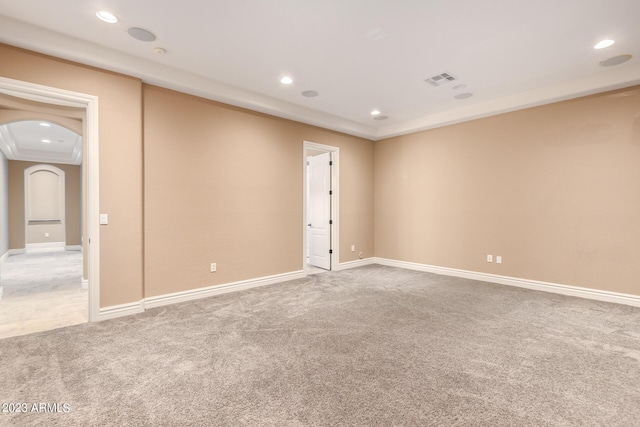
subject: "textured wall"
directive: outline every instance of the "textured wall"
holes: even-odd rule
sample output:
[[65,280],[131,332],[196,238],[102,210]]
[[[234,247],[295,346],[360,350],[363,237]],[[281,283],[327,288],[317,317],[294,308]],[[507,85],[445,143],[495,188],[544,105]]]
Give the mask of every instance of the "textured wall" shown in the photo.
[[[302,269],[303,172],[302,152],[304,140],[340,147],[340,262],[355,260],[359,251],[374,256],[636,294],[640,254],[640,202],[637,160],[640,153],[639,88],[634,88],[572,100],[375,142],[265,115],[146,85],[136,79],[1,45],[0,76],[17,79],[99,96],[100,112],[100,211],[110,215],[110,225],[101,227],[101,307],[137,301],[144,297]],[[487,253],[504,256],[503,265],[485,263]],[[208,273],[209,262],[218,262],[218,274]],[[144,91],[144,169],[143,164],[143,87]],[[359,248],[354,254],[349,249],[352,243]]]
[[[245,110],[144,84],[145,220],[145,295],[150,296],[301,270],[303,266],[303,144],[304,140],[340,147],[340,262],[358,259],[348,248],[353,243],[368,256],[373,256],[373,142]],[[213,274],[208,271],[210,262],[216,262],[218,271]]]
[[100,303],[102,307],[139,301],[143,294],[142,205],[142,100],[141,81],[135,78],[112,73],[0,44],[0,76],[97,96],[99,97],[100,211],[109,214],[110,225],[101,227],[101,270]]
[[[640,183],[640,86],[510,113],[375,142],[375,252],[378,257],[640,295],[638,280],[640,276]],[[486,254],[503,255],[504,264],[486,263]]]

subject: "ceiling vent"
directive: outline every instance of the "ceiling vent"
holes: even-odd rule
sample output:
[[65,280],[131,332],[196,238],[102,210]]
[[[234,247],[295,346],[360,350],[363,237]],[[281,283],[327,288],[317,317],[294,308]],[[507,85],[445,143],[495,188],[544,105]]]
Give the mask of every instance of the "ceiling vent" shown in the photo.
[[439,74],[430,78],[424,80],[434,86],[440,86],[449,82],[454,81],[456,80],[456,76],[455,78],[452,74],[446,72]]

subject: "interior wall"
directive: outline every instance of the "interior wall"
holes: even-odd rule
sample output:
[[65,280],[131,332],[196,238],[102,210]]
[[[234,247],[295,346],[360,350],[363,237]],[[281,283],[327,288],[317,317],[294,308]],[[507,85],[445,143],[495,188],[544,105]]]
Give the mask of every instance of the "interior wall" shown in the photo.
[[8,182],[9,176],[8,160],[2,151],[0,151],[0,258],[7,254],[9,247],[9,195]]
[[[15,161],[9,161],[9,232],[11,249],[24,249],[26,244],[25,221],[25,194],[24,171],[28,168],[42,163]],[[66,219],[65,223],[66,245],[71,246],[81,245],[81,182],[81,167],[75,165],[55,164],[54,166],[65,172],[65,207]],[[38,227],[34,232],[30,243],[39,243],[61,241],[54,239],[63,237],[63,232],[53,231],[49,228]],[[44,238],[45,231],[50,233],[50,238]]]
[[[110,214],[110,224],[101,228],[101,307],[138,301],[144,297],[302,269],[302,178],[304,171],[301,148],[304,140],[340,147],[340,262],[356,260],[361,249],[365,258],[374,255],[380,257],[634,294],[639,294],[636,283],[640,246],[632,244],[640,237],[637,157],[639,148],[638,87],[525,110],[375,142],[281,119],[150,86],[144,86],[144,170],[142,166],[143,86],[140,80],[0,44],[0,76],[99,96],[101,212]],[[504,264],[486,263],[487,253],[504,257]],[[143,237],[145,244],[146,293],[143,289]],[[218,273],[209,273],[209,262],[218,262]],[[145,182],[144,229],[143,224],[143,170]],[[353,243],[359,251],[349,251]]]
[[142,96],[141,83],[139,79],[89,67],[5,45],[0,44],[0,76],[97,96],[99,101],[100,211],[109,214],[109,225],[101,226],[100,241],[100,306],[104,307],[140,301],[143,295],[142,204]]
[[[640,86],[543,106],[375,142],[375,252],[378,257],[596,289],[639,295],[638,280],[640,276],[640,166]],[[487,254],[503,256],[503,264],[486,263]]]
[[[357,255],[344,248],[356,243],[368,257],[373,256],[373,143],[369,141],[147,85],[143,85],[144,96],[145,252],[145,297],[303,270],[303,176],[306,168],[303,156],[304,140],[340,147],[340,262],[357,259]],[[211,262],[217,263],[217,273],[209,272]]]

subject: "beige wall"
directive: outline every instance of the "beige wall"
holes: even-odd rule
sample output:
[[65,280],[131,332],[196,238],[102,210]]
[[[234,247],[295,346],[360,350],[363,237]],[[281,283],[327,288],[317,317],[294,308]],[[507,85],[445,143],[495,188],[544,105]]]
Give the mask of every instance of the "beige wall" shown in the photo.
[[[340,220],[341,262],[357,259],[357,254],[348,251],[349,244],[356,244],[368,256],[373,256],[373,142],[344,135],[151,86],[144,85],[145,221],[145,296],[151,296],[301,270],[303,266],[303,140],[340,147]],[[217,273],[209,273],[210,262],[217,262]]]
[[[25,249],[25,243],[40,243],[48,241],[63,241],[63,233],[55,228],[49,228],[45,225],[35,226],[36,230],[29,231],[32,235],[29,242],[25,242],[25,199],[24,172],[28,167],[43,164],[39,163],[18,161],[9,161],[9,206],[10,249]],[[65,205],[66,221],[65,226],[66,246],[81,245],[81,196],[80,192],[81,180],[81,167],[75,165],[55,164],[54,166],[65,172]],[[52,233],[48,239],[42,239],[44,232]]]
[[[640,258],[640,94],[640,86],[530,109],[375,142],[375,254],[379,257],[639,295]],[[502,265],[486,263],[486,254],[501,255],[505,261]]]
[[142,205],[142,103],[141,83],[139,79],[92,68],[0,44],[0,76],[83,93],[99,96],[100,180],[100,211],[109,214],[110,224],[101,228],[101,274],[100,303],[102,307],[139,301],[143,296]]
[[[0,45],[0,76],[96,95],[100,101],[100,211],[110,215],[110,225],[101,227],[101,307],[112,306],[163,294],[302,269],[303,140],[340,147],[340,262],[356,260],[360,251],[373,256],[635,294],[639,275],[640,203],[637,162],[640,136],[638,88],[583,98],[375,142],[297,123],[142,84],[140,80]],[[485,263],[487,253],[505,257],[502,265]],[[218,273],[209,273],[209,262],[218,262]],[[144,169],[142,147],[144,87]],[[354,254],[349,248],[353,243],[359,248]],[[144,229],[143,224],[143,173],[144,177]]]

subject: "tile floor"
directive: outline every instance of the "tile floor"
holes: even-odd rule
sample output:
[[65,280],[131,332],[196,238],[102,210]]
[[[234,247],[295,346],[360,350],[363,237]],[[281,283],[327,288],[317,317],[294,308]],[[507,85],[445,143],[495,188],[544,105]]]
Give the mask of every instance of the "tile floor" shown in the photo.
[[[88,322],[88,291],[81,288],[82,268],[82,253],[77,251],[66,251],[62,249],[48,249],[44,250],[31,251],[27,254],[9,256],[0,269],[0,284],[4,290],[0,302],[0,339],[58,328]],[[308,274],[319,274],[328,271],[308,264]]]
[[88,322],[88,290],[81,287],[82,271],[82,251],[66,251],[62,248],[32,251],[26,254],[14,255],[7,258],[0,268],[0,284],[3,289],[3,295],[0,301],[0,338],[27,334]]

